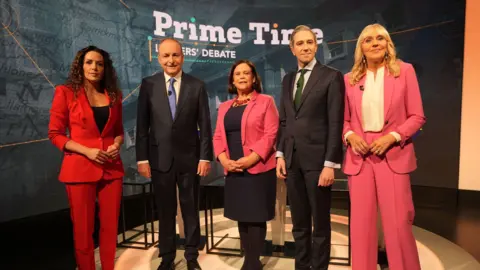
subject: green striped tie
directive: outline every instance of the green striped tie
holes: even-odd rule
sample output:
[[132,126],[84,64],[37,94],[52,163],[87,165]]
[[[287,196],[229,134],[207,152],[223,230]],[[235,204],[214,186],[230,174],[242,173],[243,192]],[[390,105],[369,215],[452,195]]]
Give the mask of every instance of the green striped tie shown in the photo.
[[297,87],[294,98],[294,104],[296,109],[298,109],[300,105],[304,83],[304,74],[309,70],[305,69],[301,69],[299,72],[301,73],[300,77],[297,83]]

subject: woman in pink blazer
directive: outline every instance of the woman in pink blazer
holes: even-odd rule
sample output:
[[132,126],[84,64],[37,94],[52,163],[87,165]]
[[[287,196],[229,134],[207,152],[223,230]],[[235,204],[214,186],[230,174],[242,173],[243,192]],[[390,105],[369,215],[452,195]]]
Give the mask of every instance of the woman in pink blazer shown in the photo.
[[278,112],[272,97],[260,94],[262,89],[260,78],[253,64],[247,60],[239,60],[232,66],[229,77],[229,85],[228,92],[237,96],[221,104],[218,110],[218,117],[213,142],[215,155],[224,168],[225,176],[225,193],[224,216],[238,222],[241,241],[245,254],[242,270],[253,270],[262,269],[262,264],[259,260],[266,235],[266,222],[274,218],[274,212],[276,192],[276,176],[275,171],[276,165],[274,148],[279,122]]
[[345,76],[346,96],[343,134],[347,147],[343,170],[349,177],[349,186],[351,206],[352,268],[356,270],[376,270],[377,258],[377,203],[380,210],[385,238],[389,267],[393,270],[420,270],[419,259],[415,240],[412,231],[414,216],[414,208],[412,200],[409,173],[416,169],[416,160],[412,137],[421,128],[425,121],[421,97],[415,72],[412,65],[396,59],[395,47],[386,29],[377,23],[364,28],[357,42],[354,65],[351,72]]

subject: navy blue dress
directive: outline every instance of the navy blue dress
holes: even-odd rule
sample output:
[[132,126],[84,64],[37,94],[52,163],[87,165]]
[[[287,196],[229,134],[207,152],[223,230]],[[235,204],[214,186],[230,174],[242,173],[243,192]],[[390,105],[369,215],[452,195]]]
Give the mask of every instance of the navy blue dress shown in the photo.
[[[275,214],[276,182],[276,178],[275,169],[266,172],[258,174],[251,174],[246,171],[238,173],[233,173],[229,172],[226,177],[225,185],[224,216],[230,219],[241,222],[265,222],[273,219]],[[224,121],[225,130],[227,138],[227,142],[231,160],[237,160],[244,157],[241,136],[241,124],[242,118],[246,105],[242,106],[232,107],[227,111]]]

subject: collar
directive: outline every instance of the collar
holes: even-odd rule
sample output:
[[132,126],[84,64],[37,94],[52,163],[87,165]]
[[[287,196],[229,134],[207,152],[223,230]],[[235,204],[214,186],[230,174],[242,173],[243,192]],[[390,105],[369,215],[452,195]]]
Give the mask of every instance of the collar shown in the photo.
[[[379,71],[380,72],[383,74],[385,70],[385,66],[383,66],[377,69],[377,75]],[[374,72],[367,69],[367,75],[373,75],[374,73]]]
[[253,91],[251,96],[251,100],[253,101],[257,99],[256,98],[258,97],[258,92],[254,90]]
[[[303,69],[310,70],[310,71],[313,70],[314,67],[317,63],[317,61],[315,57],[313,60],[306,65]],[[302,69],[299,65],[297,71],[298,72]]]
[[[182,73],[183,73],[181,69],[180,72],[175,75],[174,77],[176,81],[176,82],[180,81],[181,77],[182,77]],[[164,72],[165,82],[168,83],[171,77],[172,76],[170,76]]]

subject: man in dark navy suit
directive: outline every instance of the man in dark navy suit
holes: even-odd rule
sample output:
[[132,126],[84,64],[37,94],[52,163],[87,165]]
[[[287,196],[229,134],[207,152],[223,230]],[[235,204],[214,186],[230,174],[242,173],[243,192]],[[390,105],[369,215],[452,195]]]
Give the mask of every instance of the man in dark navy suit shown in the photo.
[[176,253],[176,218],[177,208],[176,188],[178,185],[180,206],[185,227],[185,255],[188,270],[197,270],[201,268],[197,261],[200,236],[198,193],[200,176],[206,176],[210,170],[210,162],[213,157],[211,124],[207,93],[204,82],[181,71],[184,60],[181,44],[177,40],[170,38],[165,38],[159,45],[158,60],[164,71],[143,79],[141,86],[138,100],[137,121],[136,151],[138,170],[143,177],[152,177],[159,219],[159,257],[163,257],[159,269],[174,269],[174,261]]

